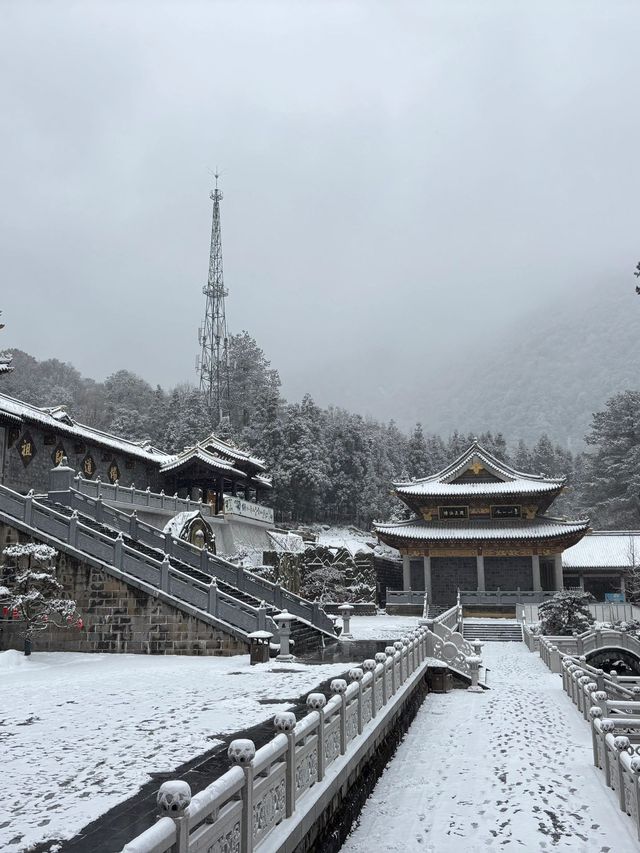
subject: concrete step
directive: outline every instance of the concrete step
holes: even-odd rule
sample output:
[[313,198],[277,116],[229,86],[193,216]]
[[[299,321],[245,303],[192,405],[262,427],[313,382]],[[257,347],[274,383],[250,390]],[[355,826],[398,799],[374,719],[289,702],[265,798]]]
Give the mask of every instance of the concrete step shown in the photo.
[[484,642],[522,642],[522,636],[521,629],[518,624],[511,621],[504,621],[494,619],[483,621],[465,621],[463,631],[464,639],[471,640],[477,639]]

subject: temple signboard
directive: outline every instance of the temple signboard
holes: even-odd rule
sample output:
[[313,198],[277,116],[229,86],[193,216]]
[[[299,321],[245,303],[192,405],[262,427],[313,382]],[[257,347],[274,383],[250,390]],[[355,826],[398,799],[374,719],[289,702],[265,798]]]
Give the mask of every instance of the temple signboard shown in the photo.
[[270,524],[274,524],[274,512],[272,508],[236,497],[226,495],[224,498],[224,514],[234,515]]

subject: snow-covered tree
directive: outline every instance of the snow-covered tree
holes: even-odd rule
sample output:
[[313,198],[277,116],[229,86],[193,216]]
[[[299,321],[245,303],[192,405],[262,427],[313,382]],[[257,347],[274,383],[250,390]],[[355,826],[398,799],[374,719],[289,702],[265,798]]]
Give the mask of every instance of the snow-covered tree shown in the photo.
[[589,610],[588,605],[595,600],[592,594],[584,591],[571,589],[559,591],[551,598],[539,605],[540,633],[544,635],[563,636],[584,632],[593,624],[594,618]]
[[2,570],[2,601],[4,613],[21,622],[25,656],[30,654],[34,634],[38,631],[45,630],[51,625],[68,628],[83,628],[83,623],[76,610],[76,601],[62,597],[63,587],[56,577],[56,550],[43,544],[28,543],[8,546],[2,551],[5,560]]
[[584,439],[594,449],[586,455],[584,477],[582,489],[584,503],[595,526],[613,529],[638,528],[640,518],[640,391],[626,391],[615,395],[607,401],[605,409],[594,414],[591,431]]

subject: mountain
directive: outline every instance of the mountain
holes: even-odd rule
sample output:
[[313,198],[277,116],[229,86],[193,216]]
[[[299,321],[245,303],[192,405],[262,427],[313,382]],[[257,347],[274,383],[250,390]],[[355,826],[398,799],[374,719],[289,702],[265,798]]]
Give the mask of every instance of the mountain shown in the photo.
[[[575,450],[580,449],[591,422],[592,413],[602,409],[606,400],[616,392],[640,388],[640,298],[634,294],[633,282],[627,281],[617,287],[602,287],[583,294],[577,289],[569,299],[560,299],[509,328],[488,328],[488,343],[484,346],[473,345],[455,365],[448,365],[444,379],[427,382],[411,407],[428,431],[446,434],[456,429],[464,432],[501,431],[511,443],[521,438],[530,444],[546,431],[554,441]],[[407,408],[398,400],[398,421],[407,421]]]

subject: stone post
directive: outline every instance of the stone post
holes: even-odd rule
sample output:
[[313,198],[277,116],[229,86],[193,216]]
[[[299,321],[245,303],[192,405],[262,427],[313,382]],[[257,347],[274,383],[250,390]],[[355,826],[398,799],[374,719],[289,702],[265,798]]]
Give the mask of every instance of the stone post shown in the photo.
[[403,555],[403,590],[408,592],[411,588],[411,574],[410,557],[407,555]]
[[483,689],[479,685],[479,671],[481,663],[481,658],[475,655],[471,655],[466,658],[469,667],[471,679],[471,684],[469,688],[467,688],[469,692],[483,693]]
[[242,805],[241,828],[241,841],[240,848],[243,853],[252,853],[253,847],[253,784],[254,776],[253,761],[256,750],[255,745],[251,739],[239,739],[232,741],[228,749],[228,756],[234,764],[243,768],[245,779],[241,794]]
[[397,687],[396,683],[395,662],[395,646],[386,646],[384,652],[387,657],[391,659],[391,673],[392,695],[395,695]]
[[399,672],[400,684],[397,686],[401,686],[404,682],[405,678],[404,672],[403,649],[403,645],[402,641],[396,641],[393,645],[396,651],[399,655]]
[[218,596],[217,579],[213,577],[208,589],[208,611],[212,616],[217,617],[218,615]]
[[405,661],[405,680],[413,672],[413,668],[412,651],[411,642],[406,636],[401,641],[403,646],[402,653],[404,657]]
[[562,590],[564,587],[563,575],[562,562],[562,553],[554,555],[554,585],[556,590]]
[[355,667],[349,670],[348,675],[349,679],[353,682],[357,682],[358,686],[357,711],[358,734],[362,734],[362,680],[364,676],[364,672],[361,668]]
[[136,510],[134,509],[130,517],[129,522],[129,535],[134,541],[138,539],[138,519]]
[[114,542],[114,567],[122,570],[123,560],[123,537],[120,532]]
[[425,596],[431,601],[432,596],[432,586],[431,563],[431,557],[426,555],[423,559],[424,583]]
[[279,661],[290,661],[294,660],[294,656],[290,652],[289,644],[291,629],[291,622],[296,618],[285,610],[273,617],[279,630],[280,646],[280,651],[276,658]]
[[281,712],[276,714],[273,721],[276,731],[286,735],[287,739],[286,768],[285,784],[286,794],[286,817],[290,817],[295,809],[296,778],[295,732],[296,720],[295,715],[291,712]]
[[67,539],[68,544],[76,548],[77,542],[78,511],[74,510],[69,520],[69,523]]
[[170,572],[171,564],[168,555],[165,554],[160,569],[160,589],[168,594],[170,590]]
[[307,696],[306,704],[308,708],[318,713],[319,719],[317,734],[317,754],[318,782],[324,778],[325,763],[324,742],[324,719],[325,713],[324,708],[326,704],[326,697],[321,693],[312,693]]
[[189,841],[189,831],[188,818],[186,811],[191,802],[192,795],[189,784],[183,781],[175,780],[162,783],[157,795],[157,804],[161,817],[170,817],[176,825],[176,842],[172,849],[177,853],[188,853]]
[[354,609],[351,604],[346,603],[339,606],[338,608],[343,621],[343,629],[339,639],[353,639],[350,629],[350,620]]
[[382,685],[382,704],[385,706],[388,700],[387,691],[386,669],[387,659],[387,655],[383,652],[378,652],[375,656],[375,660],[376,664],[381,664],[383,668],[382,679],[381,681]]
[[476,557],[477,583],[477,592],[485,592],[485,582],[484,559],[484,555],[479,553]]
[[339,696],[341,701],[340,710],[340,751],[341,755],[345,755],[347,742],[346,737],[346,696],[347,684],[344,679],[335,679],[331,681],[330,688],[331,693]]
[[367,659],[363,662],[362,669],[366,672],[371,672],[372,676],[371,687],[371,717],[372,719],[376,717],[377,710],[376,705],[376,661],[372,659]]
[[471,645],[473,649],[475,655],[480,657],[482,649],[482,643],[479,639],[471,640]]
[[532,561],[532,572],[533,592],[542,592],[540,569],[540,559],[539,555],[535,554],[531,557]]
[[30,526],[32,523],[32,506],[34,497],[34,493],[33,489],[26,494],[23,510],[23,519],[24,523]]
[[72,487],[74,476],[74,470],[68,466],[68,461],[66,456],[62,458],[59,465],[51,469],[49,475],[49,493],[64,492],[69,492]]

